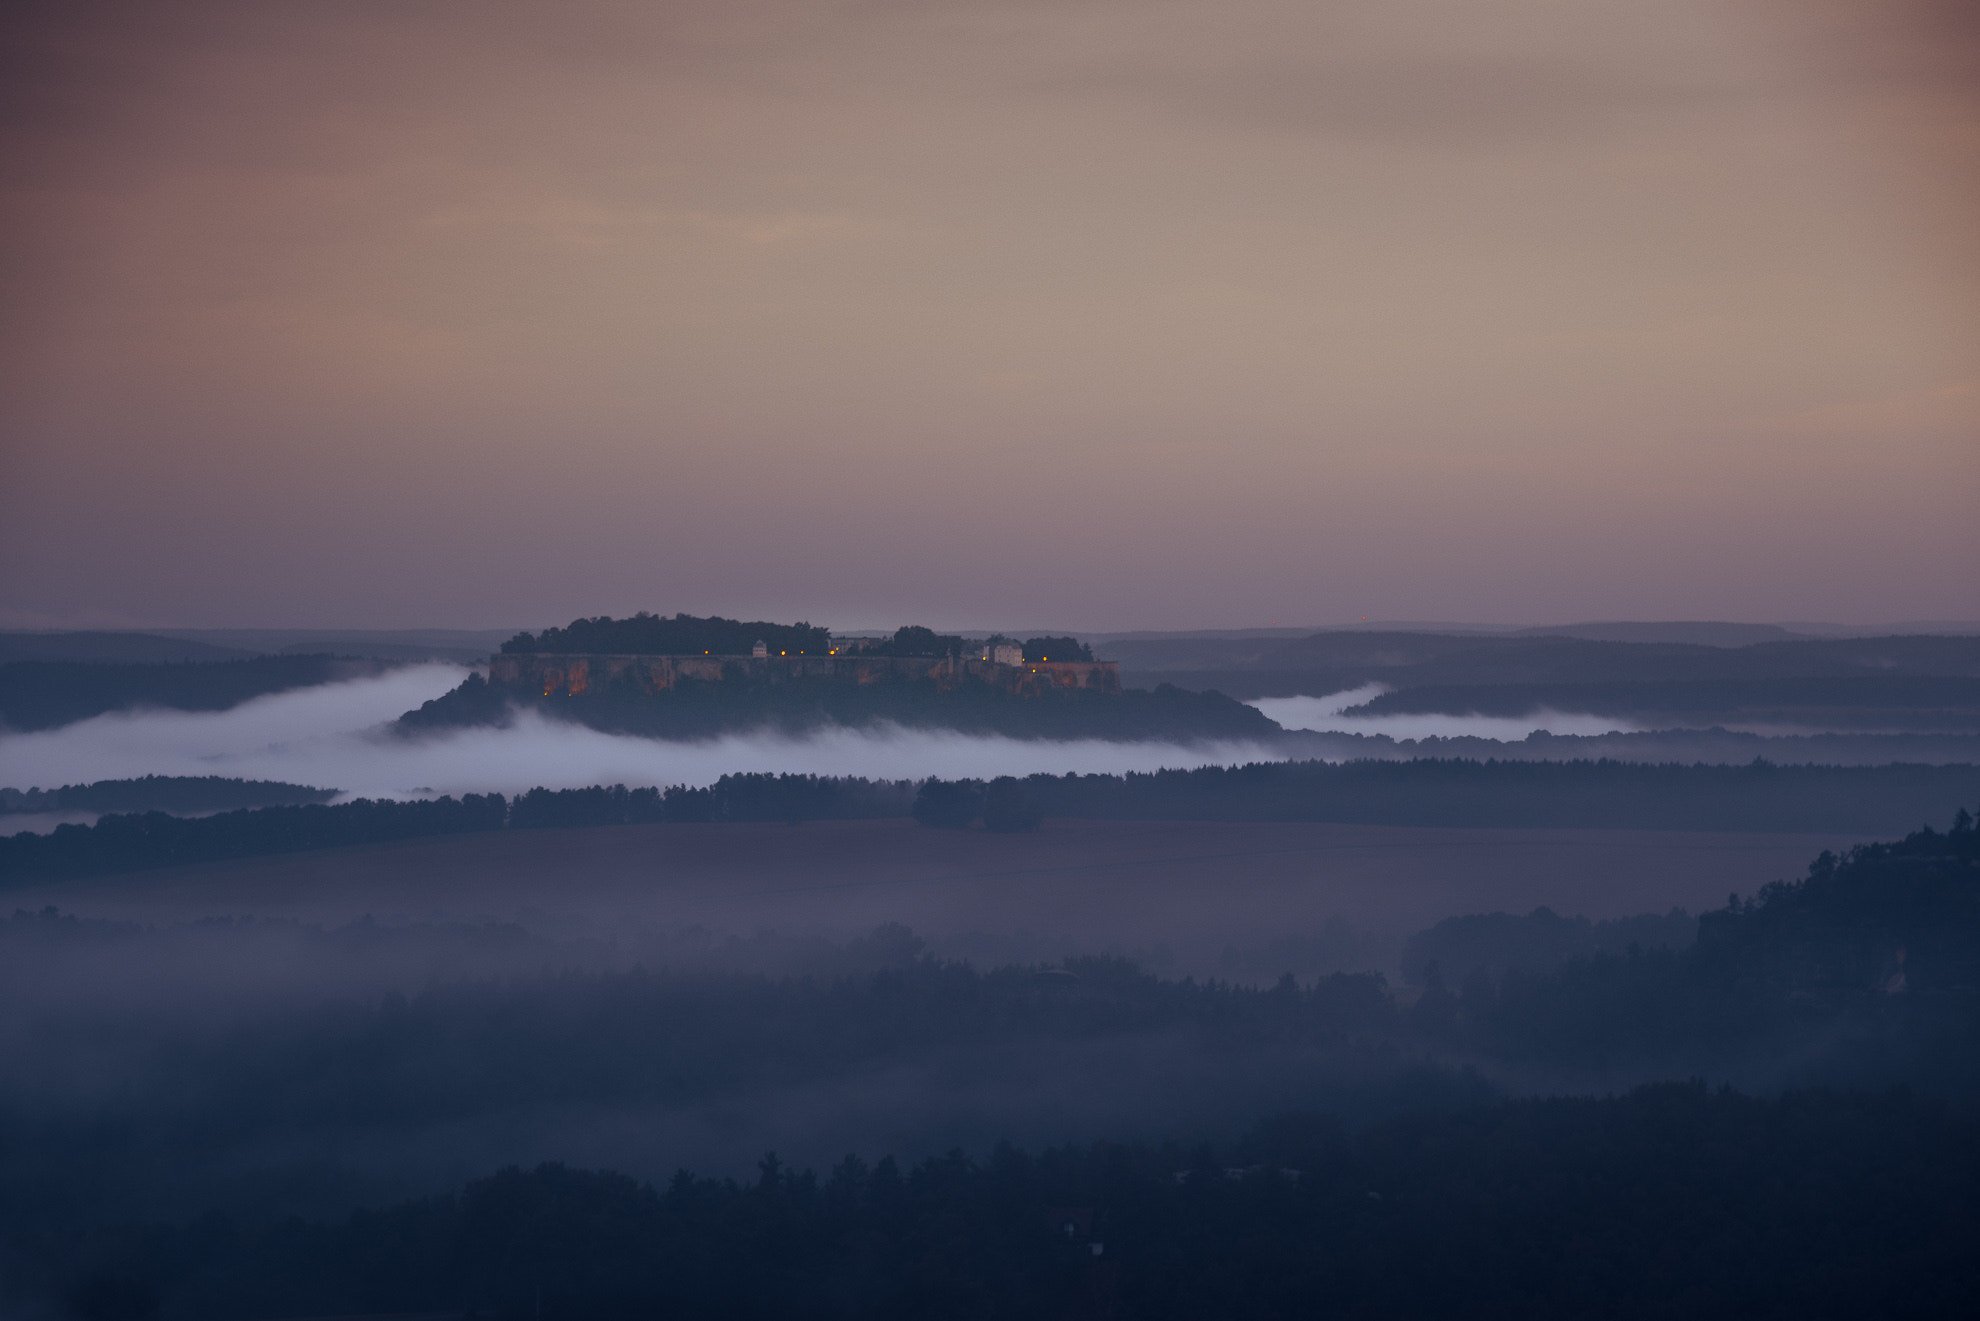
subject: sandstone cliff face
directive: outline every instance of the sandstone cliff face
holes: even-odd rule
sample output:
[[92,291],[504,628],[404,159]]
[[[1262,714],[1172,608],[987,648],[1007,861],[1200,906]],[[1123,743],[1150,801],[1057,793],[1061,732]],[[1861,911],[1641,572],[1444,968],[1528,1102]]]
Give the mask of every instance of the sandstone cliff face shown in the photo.
[[1115,694],[1122,691],[1115,662],[1041,662],[1012,665],[992,661],[860,656],[765,656],[578,655],[543,653],[504,653],[493,658],[488,681],[497,688],[543,696],[579,697],[630,679],[651,695],[671,690],[681,681],[771,683],[818,680],[860,685],[888,682],[928,682],[945,691],[978,684],[1022,696],[1036,696],[1052,690],[1083,689]]

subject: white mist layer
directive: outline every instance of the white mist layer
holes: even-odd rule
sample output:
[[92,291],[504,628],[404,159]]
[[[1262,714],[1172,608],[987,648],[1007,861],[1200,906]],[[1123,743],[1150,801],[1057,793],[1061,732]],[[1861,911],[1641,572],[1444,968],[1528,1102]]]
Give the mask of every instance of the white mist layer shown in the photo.
[[1387,692],[1383,685],[1373,684],[1321,697],[1304,696],[1254,699],[1249,704],[1286,729],[1326,733],[1351,733],[1388,736],[1398,740],[1469,737],[1505,742],[1518,742],[1534,732],[1584,736],[1636,732],[1633,725],[1610,717],[1562,713],[1541,709],[1521,717],[1411,713],[1348,716],[1341,713]]
[[1284,754],[1248,742],[1186,746],[1099,741],[1034,741],[892,727],[874,730],[831,729],[803,737],[763,734],[734,735],[704,742],[677,742],[603,733],[526,713],[507,729],[469,729],[408,740],[380,727],[459,683],[467,670],[434,663],[393,671],[381,676],[270,695],[222,712],[145,711],[107,714],[50,731],[0,737],[0,786],[44,788],[153,774],[280,780],[370,797],[404,797],[623,783],[632,787],[710,784],[727,773],[795,773],[897,780],[1057,773],[1112,773],[1282,760]]

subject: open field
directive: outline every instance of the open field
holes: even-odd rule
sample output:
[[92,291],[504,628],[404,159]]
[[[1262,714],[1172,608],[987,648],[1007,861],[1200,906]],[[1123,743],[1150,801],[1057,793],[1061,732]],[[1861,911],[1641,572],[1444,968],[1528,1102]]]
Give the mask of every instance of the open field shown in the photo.
[[[1335,949],[1290,959],[1305,972],[1332,965],[1386,966],[1386,950],[1405,935],[1451,914],[1546,907],[1597,919],[1682,906],[1696,913],[1776,879],[1799,876],[1817,852],[1855,842],[1842,836],[1653,831],[1440,829],[1297,823],[1051,821],[1034,835],[937,831],[885,820],[784,825],[682,824],[501,832],[163,870],[13,891],[14,906],[156,921],[248,914],[338,924],[370,915],[380,922],[459,920],[512,922],[557,938],[601,937],[637,946],[645,936],[700,926],[716,934],[850,937],[887,921],[907,924],[940,951],[986,959],[1055,958],[1070,951],[1122,951],[1178,971],[1233,971],[1225,951],[1262,949],[1333,930]],[[1342,921],[1360,935],[1353,948],[1340,947]]]

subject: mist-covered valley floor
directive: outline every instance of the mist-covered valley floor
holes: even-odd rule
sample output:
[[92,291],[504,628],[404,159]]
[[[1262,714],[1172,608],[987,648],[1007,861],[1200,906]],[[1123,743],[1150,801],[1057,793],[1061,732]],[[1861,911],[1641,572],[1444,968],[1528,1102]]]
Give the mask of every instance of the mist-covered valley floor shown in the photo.
[[[1525,1139],[1536,1179],[1554,1180],[1563,1122],[1611,1133],[1596,1178],[1644,1181],[1658,1132],[1729,1122],[1706,1090],[1635,1091],[1688,1078],[1784,1101],[1800,1130],[1848,1139],[1815,1159],[1914,1169],[1887,1147],[1900,1123],[1942,1161],[1967,1131],[1938,1104],[1974,1094],[1976,1049],[1972,814],[1953,827],[1837,854],[1845,840],[1609,832],[1410,831],[1251,823],[1057,823],[1012,837],[883,821],[536,830],[151,872],[25,892],[0,931],[0,1176],[13,1291],[0,1300],[27,1310],[125,1279],[166,1316],[269,1316],[307,1300],[404,1302],[458,1288],[527,1316],[530,1291],[446,1250],[419,1266],[323,1234],[441,1214],[455,1191],[523,1198],[547,1224],[635,1214],[638,1182],[564,1184],[571,1166],[682,1191],[773,1187],[807,1207],[820,1170],[851,1181],[841,1215],[884,1193],[890,1160],[969,1179],[1011,1176],[1019,1152],[1114,1151],[1142,1174],[1019,1194],[1001,1233],[1040,1215],[1039,1195],[1108,1197],[1117,1226],[1178,1169],[1226,1180],[1217,1151],[1271,1160],[1246,1196],[1333,1197],[1344,1142],[1360,1150],[1351,1179],[1395,1190],[1404,1135],[1476,1133],[1522,1096],[1616,1097],[1571,1123],[1557,1110]],[[560,1313],[576,1316],[635,1260],[600,1240],[595,1276],[546,1258]],[[318,1265],[269,1272],[271,1234]],[[444,1232],[481,1253],[492,1226],[472,1218]],[[1114,1246],[1150,1270],[1147,1227]]]
[[109,713],[44,732],[0,735],[0,782],[25,788],[148,775],[226,775],[339,788],[350,796],[397,797],[474,792],[518,793],[539,785],[557,788],[619,783],[638,785],[709,784],[724,774],[755,772],[854,775],[878,779],[920,779],[930,775],[1106,772],[1277,759],[1281,754],[1264,745],[1206,746],[975,737],[941,731],[832,729],[807,736],[743,734],[698,741],[663,740],[608,733],[522,711],[506,726],[450,731],[412,738],[392,732],[391,721],[457,685],[468,671],[453,665],[408,666],[377,677],[299,689],[252,699],[223,712],[139,711]]
[[[234,1107],[273,1084],[259,1072],[286,1058],[321,1076],[295,1082],[329,1108],[311,1120],[275,1101],[262,1117],[221,1122],[199,1178],[246,1180],[294,1162],[324,1161],[371,1192],[435,1189],[502,1160],[562,1159],[662,1177],[678,1166],[735,1173],[770,1148],[813,1164],[852,1150],[915,1157],[1007,1139],[1031,1143],[1220,1132],[1317,1098],[1378,1113],[1418,1052],[1219,1039],[1211,1023],[1130,1012],[1067,1038],[1053,1016],[1111,978],[1161,999],[1180,980],[1266,990],[1289,976],[1310,994],[1347,974],[1371,1006],[1416,996],[1400,972],[1408,939],[1457,914],[1541,910],[1602,920],[1705,909],[1798,872],[1812,856],[1849,838],[1656,831],[1469,831],[1272,823],[1055,821],[1023,834],[925,829],[905,820],[590,828],[466,836],[103,877],[13,890],[4,1016],[16,1117],[93,1114],[141,1129],[133,1097],[182,1096],[188,1122],[208,1103]],[[966,1041],[933,1022],[908,1045],[789,1068],[790,1040],[748,1045],[773,1020],[873,994],[878,973],[907,977],[887,1011],[918,1022],[924,990],[976,1003],[984,974],[1030,1007],[994,1041]],[[496,1068],[501,1076],[438,1111],[393,1090],[427,1083],[332,1063],[379,1040],[405,1006],[476,1004],[474,1040],[432,1040],[433,1058],[390,1068]],[[594,1093],[553,1083],[548,1019],[586,1020],[588,1005],[641,1036],[598,1040],[589,1069],[685,1069],[675,1090]],[[1577,1085],[1618,1085],[1638,1075],[1597,1069]],[[1539,1083],[1499,1069],[1492,1085],[1525,1090]],[[377,1114],[350,1128],[348,1105]]]

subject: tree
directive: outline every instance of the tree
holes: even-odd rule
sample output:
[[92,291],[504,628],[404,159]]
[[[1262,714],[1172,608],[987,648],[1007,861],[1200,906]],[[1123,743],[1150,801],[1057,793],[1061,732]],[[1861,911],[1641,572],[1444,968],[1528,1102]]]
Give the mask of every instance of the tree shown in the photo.
[[1089,647],[1070,636],[1041,636],[1028,639],[1023,645],[1024,659],[1028,662],[1049,660],[1091,662],[1093,658]]
[[994,832],[1015,833],[1034,831],[1042,824],[1044,817],[1043,807],[1029,785],[1013,777],[1003,776],[992,781],[986,794],[983,812],[986,828]]
[[981,786],[975,781],[945,781],[931,777],[920,788],[911,811],[914,818],[921,826],[951,829],[966,829],[982,810]]
[[942,635],[924,626],[912,625],[900,627],[889,641],[871,650],[881,654],[902,657],[946,656],[975,649],[963,638],[956,635]]

